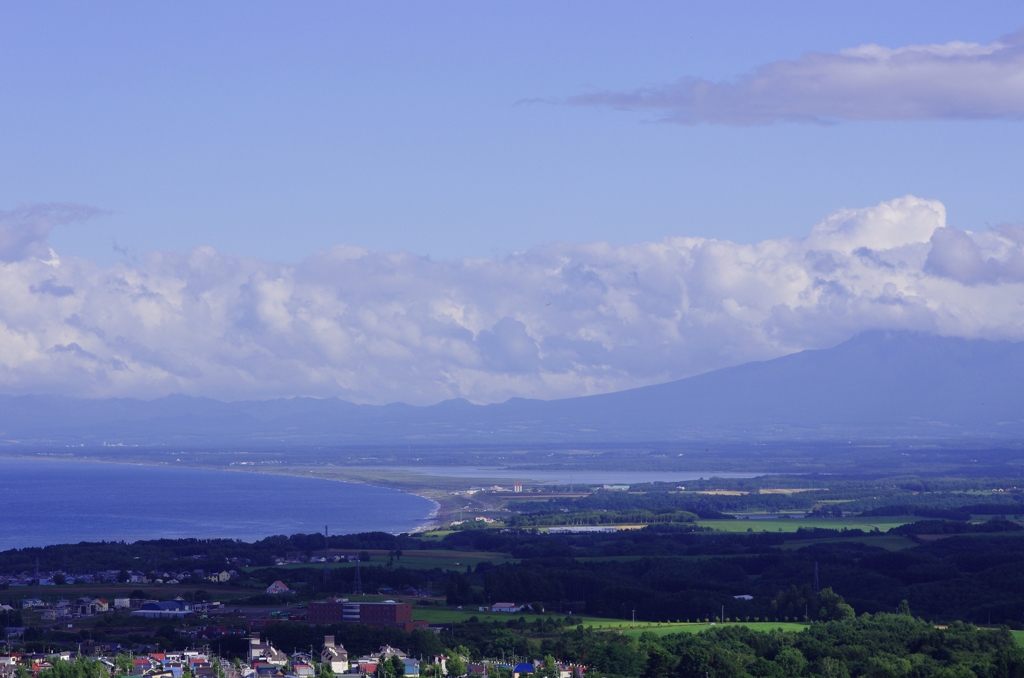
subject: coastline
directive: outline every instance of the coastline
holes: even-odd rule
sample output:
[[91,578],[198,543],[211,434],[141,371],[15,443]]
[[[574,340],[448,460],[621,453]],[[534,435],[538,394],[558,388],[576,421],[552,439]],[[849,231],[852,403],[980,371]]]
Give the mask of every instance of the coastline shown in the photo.
[[[40,450],[31,452],[0,446],[0,458],[31,460],[83,462],[162,468],[190,468],[200,470],[226,471],[273,476],[327,480],[388,489],[424,498],[433,506],[408,533],[417,534],[430,531],[458,519],[465,510],[482,513],[502,508],[503,499],[491,500],[483,493],[471,495],[468,491],[475,487],[510,484],[515,479],[534,486],[571,483],[573,478],[558,478],[565,470],[483,468],[472,466],[454,466],[450,475],[445,474],[447,467],[432,465],[417,467],[413,465],[339,465],[321,462],[296,462],[247,456],[239,460],[239,453],[186,450],[138,450],[116,447],[116,455],[107,453],[109,448],[92,448],[85,450]],[[609,483],[606,473],[616,473],[614,482],[650,482],[645,478],[622,478],[622,472],[577,469],[576,478],[579,485]],[[677,475],[695,477],[699,474],[726,477],[755,477],[757,473],[681,471]],[[645,476],[650,473],[641,471],[632,475]]]
[[[336,497],[317,505],[331,511],[342,510],[341,530],[338,535],[380,531],[394,534],[418,534],[428,531],[438,524],[443,506],[434,493],[427,491],[415,492],[383,482],[370,482],[362,478],[313,473],[300,469],[259,469],[258,475],[265,477],[274,475],[292,479],[278,494],[285,493],[277,501],[285,501],[296,492],[309,497]],[[218,464],[172,463],[157,459],[114,459],[101,457],[58,454],[12,454],[7,450],[0,452],[0,463],[25,464],[26,479],[33,478],[30,488],[51,474],[61,482],[80,474],[74,469],[81,464],[87,464],[97,470],[81,470],[85,477],[106,477],[110,472],[112,480],[137,477],[130,471],[117,471],[116,467],[125,468],[153,469],[138,477],[142,482],[151,483],[165,477],[160,469],[178,468],[185,472],[253,471],[247,469]],[[318,530],[309,526],[308,499],[298,505],[271,517],[267,523],[240,517],[238,509],[226,511],[223,533],[210,535],[210,521],[197,515],[196,534],[189,534],[187,525],[168,523],[170,538],[187,537],[241,539],[250,543],[276,535],[307,534]],[[369,489],[375,487],[426,500],[426,506],[396,497],[384,502],[374,502],[376,509],[366,516],[351,509],[358,504],[345,508],[354,498],[366,496],[367,490],[343,492],[339,495],[327,485],[319,485],[319,489],[301,490],[305,485],[292,485],[293,480],[329,480]],[[2,549],[36,548],[80,541],[79,537],[69,537],[67,527],[60,525],[53,533],[27,515],[23,527],[9,534],[8,545]],[[129,529],[126,534],[102,521],[88,523],[83,541],[127,540],[132,542],[165,538],[162,514],[157,512],[143,529]],[[236,481],[224,480],[229,493],[251,493],[250,485],[263,482],[249,475],[253,479]],[[195,481],[213,489],[218,485],[217,475],[196,476]],[[24,504],[24,499],[12,499],[11,508]],[[76,496],[72,501],[72,510],[84,500]],[[220,511],[216,501],[212,499],[212,511]],[[16,481],[20,473],[7,475],[8,479]],[[50,471],[43,462],[56,462]],[[23,541],[23,533],[37,537]],[[391,509],[391,505],[402,506],[401,510]],[[250,529],[246,522],[252,522],[256,526]],[[174,475],[179,481],[186,476]],[[203,516],[216,515],[220,513],[207,513]],[[98,470],[104,467],[112,470]]]
[[11,453],[0,448],[0,458],[40,461],[110,464],[164,468],[186,468],[288,477],[316,479],[384,488],[417,496],[430,502],[433,508],[409,534],[417,534],[435,529],[455,519],[466,498],[452,493],[463,492],[471,487],[498,484],[508,480],[496,476],[488,477],[485,473],[469,476],[443,476],[421,473],[410,467],[391,469],[385,467],[250,463],[240,462],[218,463],[197,463],[193,460],[174,462],[137,456],[128,459],[96,455],[81,456],[71,452]]

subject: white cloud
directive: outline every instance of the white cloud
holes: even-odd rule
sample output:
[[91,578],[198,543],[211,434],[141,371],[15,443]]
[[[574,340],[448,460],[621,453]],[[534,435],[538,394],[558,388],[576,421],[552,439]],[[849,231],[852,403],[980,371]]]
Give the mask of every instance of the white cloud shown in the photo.
[[517,396],[550,398],[610,391],[679,378],[716,368],[834,344],[868,328],[915,329],[959,336],[1024,339],[1024,227],[1007,227],[979,234],[948,228],[942,203],[909,196],[869,208],[841,210],[813,228],[805,240],[783,239],[751,244],[683,237],[629,246],[556,243],[505,258],[447,261],[340,246],[291,267],[221,254],[205,246],[185,253],[153,252],[136,262],[105,267],[78,257],[38,258],[45,241],[0,265],[0,392],[47,392],[86,396],[156,396],[177,392],[236,400],[295,395],[336,396],[356,401],[429,403],[456,396],[487,403]]
[[800,122],[824,123],[842,120],[950,120],[1017,119],[1024,117],[1024,30],[989,45],[955,42],[939,45],[915,45],[891,49],[871,44],[834,53],[809,53],[796,60],[768,63],[730,82],[716,82],[688,76],[676,82],[624,92],[600,91],[568,98],[571,104],[657,112],[669,121],[685,124],[712,123],[742,125]]
[[21,206],[11,211],[0,211],[0,261],[5,262],[15,261],[27,257],[49,257],[50,251],[46,244],[46,240],[51,230],[56,226],[90,219],[104,214],[103,210],[71,203],[53,203],[39,205]]

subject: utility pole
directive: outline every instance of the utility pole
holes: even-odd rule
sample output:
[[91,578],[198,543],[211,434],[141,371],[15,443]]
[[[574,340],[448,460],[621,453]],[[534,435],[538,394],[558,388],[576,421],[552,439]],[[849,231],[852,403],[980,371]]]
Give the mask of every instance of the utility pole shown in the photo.
[[813,588],[815,595],[818,595],[820,591],[819,580],[819,576],[818,563],[816,560],[815,564],[814,577],[814,583]]
[[328,527],[329,526],[325,525],[325,533],[324,531],[325,539],[324,566],[323,575],[323,582],[326,590],[326,588],[328,581],[328,566],[327,562],[328,554]]
[[635,607],[632,611],[632,615],[631,628],[632,630],[635,626]]

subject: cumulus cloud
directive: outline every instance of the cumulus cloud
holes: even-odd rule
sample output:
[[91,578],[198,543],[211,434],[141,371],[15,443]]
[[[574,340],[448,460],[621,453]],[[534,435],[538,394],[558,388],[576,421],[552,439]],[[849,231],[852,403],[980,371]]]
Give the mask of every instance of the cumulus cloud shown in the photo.
[[729,82],[716,82],[688,76],[673,83],[642,88],[623,92],[599,91],[568,98],[570,104],[656,112],[668,121],[685,124],[712,123],[735,125],[750,125],[789,122],[825,123],[843,120],[951,120],[1018,119],[1024,117],[1024,30],[987,45],[962,42],[889,48],[871,44],[832,53],[808,53],[798,59],[768,63]]
[[9,211],[0,211],[0,261],[7,262],[17,261],[29,257],[49,257],[49,248],[45,241],[52,229],[57,226],[90,219],[106,213],[96,208],[72,203],[52,203],[18,207]]
[[949,228],[937,229],[931,237],[931,247],[925,265],[925,271],[970,285],[983,283],[1024,282],[1024,250],[1021,246],[1024,242],[1024,226],[1002,226],[988,234],[976,235]]
[[940,202],[908,196],[868,208],[840,210],[812,228],[806,238],[770,240],[754,244],[684,237],[620,247],[603,244],[555,243],[503,258],[436,261],[418,256],[339,246],[290,266],[225,255],[204,246],[184,253],[156,252],[108,267],[76,257],[12,256],[0,266],[0,392],[150,397],[179,392],[234,400],[296,395],[337,396],[354,401],[431,403],[456,396],[487,403],[515,396],[550,398],[610,391],[680,378],[712,369],[838,343],[866,328],[909,329],[969,337],[1024,339],[1024,227],[1009,226],[977,234],[949,227]]

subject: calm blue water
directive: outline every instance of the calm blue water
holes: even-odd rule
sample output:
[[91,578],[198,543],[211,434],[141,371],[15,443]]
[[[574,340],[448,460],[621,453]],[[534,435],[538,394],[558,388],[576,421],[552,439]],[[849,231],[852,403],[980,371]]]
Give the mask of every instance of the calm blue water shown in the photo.
[[327,524],[332,535],[367,531],[404,532],[420,527],[436,507],[430,500],[395,490],[317,479],[200,469],[65,461],[0,459],[0,550],[60,543],[190,537],[205,538],[239,538],[249,541],[272,535],[321,532]]

